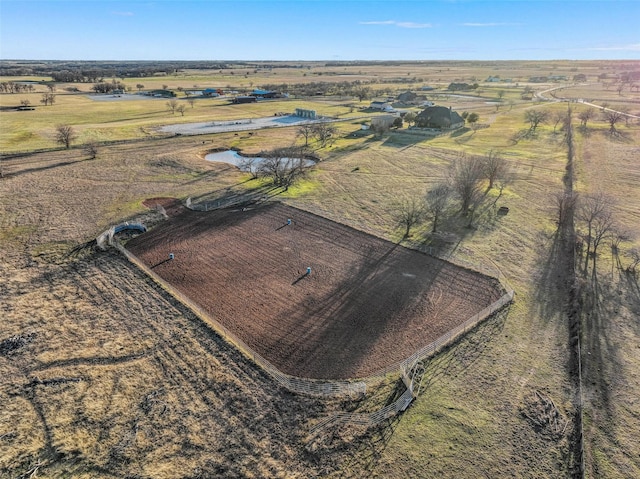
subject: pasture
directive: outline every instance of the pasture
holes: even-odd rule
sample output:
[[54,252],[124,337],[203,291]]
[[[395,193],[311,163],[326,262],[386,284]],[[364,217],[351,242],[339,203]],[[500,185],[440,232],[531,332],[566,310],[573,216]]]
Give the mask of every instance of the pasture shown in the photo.
[[[569,477],[575,465],[570,452],[575,444],[576,390],[568,368],[570,336],[566,317],[566,299],[558,294],[556,195],[562,192],[567,153],[561,130],[544,123],[534,138],[517,137],[527,127],[523,114],[531,109],[566,111],[567,104],[521,100],[524,79],[539,72],[570,75],[584,71],[591,81],[601,73],[615,74],[621,68],[605,61],[347,67],[347,73],[399,82],[373,84],[396,92],[411,88],[400,77],[422,76],[425,84],[435,84],[442,104],[479,113],[487,128],[422,139],[403,129],[378,137],[359,130],[359,119],[341,123],[335,143],[324,148],[311,144],[322,160],[298,186],[275,196],[285,205],[374,236],[387,245],[435,249],[440,257],[498,269],[516,291],[516,302],[425,364],[423,391],[406,413],[378,428],[364,431],[346,425],[309,442],[308,432],[318,421],[344,411],[373,411],[394,399],[397,383],[393,378],[371,389],[365,399],[340,401],[303,398],[277,387],[263,372],[132,265],[114,252],[99,252],[80,247],[111,225],[129,219],[141,220],[159,232],[172,225],[144,205],[146,198],[170,197],[205,201],[255,188],[256,183],[234,167],[203,161],[208,151],[237,147],[247,154],[301,142],[294,128],[264,130],[253,135],[231,133],[195,137],[163,137],[154,133],[157,125],[210,119],[209,111],[234,119],[272,115],[296,102],[319,111],[351,114],[348,102],[323,98],[253,105],[216,106],[215,99],[196,104],[183,118],[166,112],[163,101],[96,103],[81,95],[64,95],[51,107],[38,106],[35,112],[0,111],[3,155],[0,181],[0,473],[9,477],[38,473],[41,477]],[[616,199],[616,220],[630,231],[617,259],[609,247],[600,248],[596,287],[587,297],[593,311],[583,318],[583,355],[586,464],[588,477],[633,477],[640,474],[637,398],[640,390],[638,279],[623,272],[630,260],[625,253],[638,244],[640,204],[636,179],[640,131],[635,121],[620,124],[620,138],[607,135],[607,125],[597,116],[581,131],[576,126],[576,190],[581,194],[603,190]],[[395,218],[398,198],[422,196],[431,185],[448,177],[449,163],[462,155],[485,154],[496,149],[509,162],[514,178],[494,206],[509,206],[509,215],[497,216],[493,204],[498,194],[489,189],[470,229],[453,205],[440,227],[444,237],[431,234],[428,220],[416,226],[405,240]],[[57,148],[49,136],[55,123],[67,121],[82,134],[83,139],[96,130],[104,140],[92,160],[79,147]],[[449,81],[475,79],[481,84],[477,100],[449,96],[443,89]],[[312,65],[306,77],[301,69],[291,69],[288,79],[339,81],[335,67]],[[229,83],[272,82],[271,74],[226,72]],[[590,98],[602,98],[613,104],[618,93],[593,84]],[[512,85],[495,85],[481,82],[490,73],[516,79]],[[219,85],[223,77],[180,78],[183,83]],[[588,97],[578,86],[563,90],[564,96]],[[1,94],[2,106],[17,104],[20,96]],[[10,152],[47,148],[47,151],[9,158]],[[637,92],[623,91],[632,112]],[[494,100],[501,87],[508,91],[497,109]],[[595,285],[579,271],[579,284]],[[555,84],[532,85],[538,91]],[[576,115],[585,105],[572,104]]]

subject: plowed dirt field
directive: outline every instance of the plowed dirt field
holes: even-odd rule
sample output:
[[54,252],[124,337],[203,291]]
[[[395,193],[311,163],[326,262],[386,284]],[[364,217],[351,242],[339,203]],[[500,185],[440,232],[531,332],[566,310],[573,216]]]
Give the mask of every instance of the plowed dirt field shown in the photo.
[[228,209],[206,212],[175,210],[168,220],[151,231],[129,241],[126,247],[178,290],[201,305],[210,315],[284,372],[296,376],[314,378],[349,378],[366,376],[407,357],[498,299],[504,291],[497,280],[317,216],[279,203],[271,203],[249,209]]

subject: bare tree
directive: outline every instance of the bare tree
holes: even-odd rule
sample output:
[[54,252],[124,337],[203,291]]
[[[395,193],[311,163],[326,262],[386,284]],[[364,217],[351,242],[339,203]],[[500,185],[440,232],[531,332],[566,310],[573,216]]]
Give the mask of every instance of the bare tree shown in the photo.
[[245,171],[251,173],[253,179],[258,178],[259,172],[257,166],[257,157],[247,157],[241,156],[239,161],[238,166],[241,171]]
[[178,102],[176,99],[172,99],[167,102],[166,103],[167,108],[174,114],[178,106]]
[[427,191],[425,199],[425,211],[428,216],[433,221],[432,232],[436,232],[439,221],[445,212],[450,202],[452,190],[448,184],[444,183],[437,183],[434,187]]
[[137,84],[136,87],[139,90],[137,91],[141,91],[144,87],[144,85],[142,84]]
[[565,126],[567,119],[567,112],[563,111],[556,111],[551,115],[551,119],[553,123],[554,127],[554,128],[553,132],[556,133],[557,127],[561,123]]
[[21,106],[26,108],[27,107],[31,104],[30,100],[26,99],[21,99],[20,102]]
[[304,138],[305,142],[305,147],[307,147],[309,139],[313,137],[315,133],[315,125],[311,123],[306,123],[299,126],[296,132],[296,135]]
[[424,203],[418,199],[413,197],[411,198],[405,198],[396,203],[394,210],[394,214],[397,226],[404,228],[404,233],[403,238],[409,238],[411,229],[418,224],[423,221],[425,213]]
[[594,118],[596,114],[596,112],[593,108],[589,108],[587,109],[582,111],[578,114],[578,118],[581,122],[581,127],[586,128],[587,126],[588,121]]
[[55,103],[55,95],[52,93],[43,93],[40,102],[44,104],[45,106],[52,105]]
[[285,191],[297,181],[306,175],[309,168],[312,164],[306,157],[307,150],[303,147],[291,147],[279,148],[259,155],[263,158],[258,168],[258,175],[264,177],[272,179],[274,185],[278,187],[282,187]]
[[60,124],[56,126],[55,135],[55,141],[60,144],[64,145],[66,149],[70,148],[71,143],[76,139],[76,135],[74,129],[70,125],[64,124]]
[[530,134],[534,134],[539,125],[545,123],[548,119],[549,115],[547,111],[533,109],[526,111],[525,116],[525,120],[531,125],[529,130]]
[[527,85],[528,86],[525,86],[521,95],[522,100],[531,100],[533,97],[534,90],[531,86]]
[[176,107],[176,111],[177,111],[182,115],[180,116],[184,116],[184,113],[187,107],[186,106],[183,102],[182,104],[180,104]]
[[602,242],[604,240],[610,236],[614,229],[614,224],[613,213],[611,209],[607,208],[603,212],[602,214],[595,217],[592,226],[592,242],[593,246],[592,255],[592,260],[593,274],[595,277],[596,271],[597,251],[599,246]]
[[327,123],[314,123],[313,134],[323,148],[328,144],[332,144],[335,140],[335,134],[337,133],[337,129],[334,125]]
[[97,143],[93,141],[89,141],[83,145],[83,150],[86,154],[90,156],[90,159],[95,159],[97,155],[98,151],[98,147]]
[[194,108],[195,100],[194,98],[188,98],[187,101],[191,107],[192,108]]
[[605,110],[603,113],[604,122],[605,120],[609,125],[609,134],[612,136],[618,136],[619,132],[616,127],[617,123],[618,123],[624,119],[626,115],[622,112],[613,110]]
[[488,189],[492,189],[496,180],[507,172],[507,163],[505,159],[500,156],[494,151],[490,150],[482,159],[482,167],[484,175],[489,181]]
[[[586,234],[583,241],[586,245],[586,251],[584,263],[584,269],[585,275],[587,270],[592,246],[594,246],[594,235],[599,232],[610,229],[611,227],[611,200],[602,193],[598,193],[583,196],[580,200],[577,212],[577,219],[583,223],[586,230]],[[598,244],[603,239],[599,238]],[[596,244],[594,249],[598,249]]]
[[353,91],[353,95],[355,96],[361,101],[365,100],[371,97],[371,88],[366,86],[358,86],[360,87],[356,87]]
[[476,156],[457,158],[452,162],[450,172],[451,184],[454,192],[459,198],[461,202],[461,213],[466,216],[469,212],[471,207],[479,202],[479,198],[482,198],[480,184],[483,177],[483,165],[481,160]]

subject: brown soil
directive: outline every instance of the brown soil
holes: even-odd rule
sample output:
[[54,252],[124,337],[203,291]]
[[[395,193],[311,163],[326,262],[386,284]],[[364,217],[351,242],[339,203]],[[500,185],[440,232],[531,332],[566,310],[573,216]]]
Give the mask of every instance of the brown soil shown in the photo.
[[[469,318],[500,297],[503,290],[496,280],[306,212],[276,202],[251,209],[228,209],[205,213],[186,211],[177,214],[150,232],[130,241],[127,247],[163,278],[201,305],[210,315],[284,372],[297,376],[315,378],[340,378],[363,377],[405,358]],[[169,253],[176,255],[174,260],[168,261]]]

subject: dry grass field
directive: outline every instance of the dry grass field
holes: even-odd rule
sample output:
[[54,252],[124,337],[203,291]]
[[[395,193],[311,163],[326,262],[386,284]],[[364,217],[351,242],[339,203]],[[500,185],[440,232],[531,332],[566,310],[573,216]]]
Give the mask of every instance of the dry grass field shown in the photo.
[[[484,154],[492,148],[507,159],[515,178],[495,204],[511,208],[506,216],[498,216],[492,203],[498,193],[490,190],[470,229],[453,208],[439,228],[447,235],[431,236],[429,222],[414,227],[404,246],[435,249],[444,258],[499,269],[517,293],[514,304],[426,363],[421,394],[404,414],[369,431],[345,426],[308,440],[312,424],[339,411],[373,411],[394,399],[398,384],[394,377],[374,388],[362,399],[316,400],[287,393],[215,332],[118,254],[81,247],[109,226],[134,217],[152,226],[164,220],[142,204],[146,198],[165,197],[209,199],[254,186],[235,168],[202,160],[208,150],[236,147],[250,154],[299,141],[293,129],[264,130],[257,133],[164,138],[146,134],[156,125],[184,120],[139,104],[137,114],[151,117],[137,121],[76,96],[33,112],[0,111],[3,128],[0,144],[3,153],[47,147],[50,151],[0,159],[0,378],[0,477],[105,478],[308,477],[453,478],[464,477],[571,478],[577,391],[570,375],[566,298],[559,296],[555,195],[562,191],[567,155],[562,133],[545,123],[534,138],[519,138],[527,109],[565,110],[567,104],[523,101],[515,84],[503,86],[514,103],[494,104],[499,87],[480,81],[491,73],[522,82],[530,75],[555,72],[571,76],[582,71],[591,79],[603,72],[616,73],[615,64],[592,62],[414,65],[409,73],[441,87],[454,80],[480,79],[479,99],[459,98],[440,91],[442,104],[477,112],[488,127],[427,139],[400,130],[378,138],[360,131],[358,121],[340,123],[339,139],[330,147],[316,149],[322,160],[303,183],[276,197],[285,203],[396,243],[403,237],[394,217],[400,197],[422,196],[429,186],[446,177],[450,162],[464,154]],[[601,246],[597,277],[579,275],[588,309],[583,318],[583,386],[586,477],[623,478],[640,476],[640,327],[640,296],[637,278],[619,269],[609,247]],[[603,190],[616,199],[616,220],[630,230],[630,241],[621,244],[620,265],[630,264],[624,252],[639,244],[640,200],[638,195],[640,128],[635,121],[620,125],[621,137],[609,137],[605,123],[596,117],[583,132],[576,129],[576,188],[580,194]],[[78,148],[58,150],[47,136],[57,120],[72,123],[84,134],[105,128],[104,139],[132,141],[101,145],[95,160]],[[305,78],[301,69],[275,75],[306,82],[333,79],[336,68],[313,65]],[[408,67],[348,67],[351,74],[400,78]],[[264,116],[263,105],[224,110],[227,117]],[[184,83],[218,85],[225,80],[200,73],[198,78],[180,78]],[[237,82],[276,83],[270,74],[251,73]],[[624,91],[631,112],[640,95]],[[33,114],[33,122],[15,123],[18,114]],[[11,95],[1,95],[2,106],[17,103]],[[588,96],[567,87],[562,94]],[[304,100],[318,110],[328,105]],[[410,86],[388,83],[399,92]],[[532,85],[539,91],[555,85]],[[605,87],[587,97],[599,98]]]

